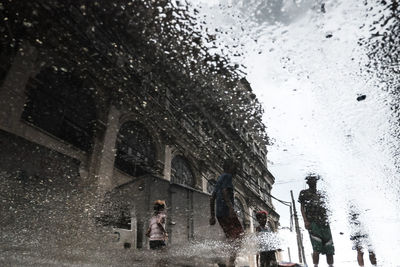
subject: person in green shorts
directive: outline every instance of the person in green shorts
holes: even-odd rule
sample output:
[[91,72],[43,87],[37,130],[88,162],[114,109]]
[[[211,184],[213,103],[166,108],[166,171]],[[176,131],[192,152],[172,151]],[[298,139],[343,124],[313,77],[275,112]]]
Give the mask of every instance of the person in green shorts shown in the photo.
[[298,201],[300,202],[302,215],[304,220],[305,228],[308,230],[313,249],[313,261],[314,267],[317,267],[319,263],[319,254],[326,254],[327,264],[332,267],[334,262],[333,256],[334,254],[334,246],[331,232],[329,224],[325,200],[325,196],[321,192],[317,190],[317,180],[319,180],[319,175],[310,175],[305,178],[309,187],[309,188],[300,192]]

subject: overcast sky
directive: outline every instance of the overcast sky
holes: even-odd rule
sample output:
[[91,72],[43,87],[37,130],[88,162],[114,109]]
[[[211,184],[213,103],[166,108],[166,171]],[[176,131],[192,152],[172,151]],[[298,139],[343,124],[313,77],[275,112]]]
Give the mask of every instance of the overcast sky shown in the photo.
[[[305,188],[304,177],[309,172],[317,172],[323,176],[322,187],[326,190],[330,200],[331,224],[336,250],[336,266],[356,266],[356,257],[349,239],[349,229],[347,225],[347,208],[350,201],[365,211],[360,218],[369,232],[377,253],[378,261],[385,266],[395,266],[395,256],[400,246],[400,218],[397,191],[399,184],[393,160],[393,147],[396,142],[388,131],[394,124],[388,104],[390,97],[372,75],[367,75],[363,69],[366,51],[357,44],[360,37],[368,36],[367,27],[359,28],[365,23],[369,23],[362,1],[325,1],[324,13],[317,1],[283,1],[281,6],[272,5],[275,11],[269,12],[265,5],[272,1],[256,0],[241,1],[237,0],[190,0],[201,8],[199,16],[205,20],[210,29],[220,29],[219,40],[228,46],[223,52],[233,54],[239,51],[241,56],[232,58],[246,67],[247,77],[258,97],[263,103],[265,110],[264,119],[274,143],[268,149],[269,168],[276,178],[272,193],[283,200],[290,200],[290,190],[294,191],[296,202],[299,191]],[[289,226],[289,209],[276,202],[275,206],[280,214],[282,226]],[[308,238],[304,238],[309,262],[311,250]],[[368,97],[362,102],[355,99],[363,93]],[[295,254],[297,247],[292,247],[292,259]]]

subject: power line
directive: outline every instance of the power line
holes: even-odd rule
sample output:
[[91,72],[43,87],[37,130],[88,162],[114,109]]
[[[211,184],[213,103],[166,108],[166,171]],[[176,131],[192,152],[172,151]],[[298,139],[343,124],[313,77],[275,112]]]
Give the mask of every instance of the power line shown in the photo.
[[[250,182],[248,181],[250,184],[254,186],[262,189],[263,193],[267,194],[267,195],[276,200],[284,205],[291,207],[289,206],[291,206],[290,202],[281,200],[275,197],[269,193],[263,190],[263,189],[260,185],[256,184],[250,180]],[[191,167],[194,167],[198,172],[201,176],[203,178],[209,182],[211,182],[211,180],[204,175],[203,176],[202,172],[196,165],[192,164]],[[154,103],[158,104],[161,108],[161,110],[163,110],[163,106],[160,104],[158,100],[154,99],[154,97],[149,94],[147,94],[149,97],[153,99]],[[178,144],[174,144],[184,151],[185,149],[183,146],[177,143]],[[235,188],[235,192],[239,194],[244,197],[246,197],[246,196],[236,189]],[[189,133],[186,134],[188,134],[192,137],[196,137],[193,134]],[[223,151],[225,155],[229,157],[231,155],[229,155],[224,151]],[[212,152],[207,147],[206,148],[208,152]],[[201,134],[197,131],[199,130],[196,130],[198,134]],[[182,128],[182,126],[183,125],[179,124],[181,127]],[[184,117],[183,115],[184,119],[187,119]],[[183,129],[186,130],[184,127]],[[250,214],[247,215],[251,216]],[[257,194],[254,192],[253,192],[253,193]],[[267,203],[266,203],[267,205],[269,204]]]
[[[291,206],[291,202],[287,201],[281,200],[277,198],[268,192],[263,190],[265,189],[261,187],[261,186],[255,183],[251,180],[247,180],[247,182],[260,190],[267,195],[281,203],[287,206]],[[230,155],[226,152],[223,149],[222,151],[225,155],[225,156],[229,157],[232,155]],[[163,106],[157,101],[159,100],[155,100],[156,103],[161,107]],[[195,137],[192,133],[188,132],[188,133],[191,137]],[[194,128],[199,135],[201,135],[200,134],[199,130]],[[213,152],[208,148],[206,146],[206,148],[208,152]],[[208,181],[210,180],[204,176],[203,177]],[[154,99],[154,97],[150,95],[149,96]],[[168,101],[169,99],[167,95]],[[184,119],[187,119],[184,117],[183,115]],[[199,173],[201,173],[200,171]]]

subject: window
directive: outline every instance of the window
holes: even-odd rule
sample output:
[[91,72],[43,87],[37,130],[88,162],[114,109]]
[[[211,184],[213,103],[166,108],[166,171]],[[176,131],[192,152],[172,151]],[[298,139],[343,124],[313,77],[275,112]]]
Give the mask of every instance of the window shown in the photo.
[[[12,62],[14,59],[17,52],[17,46],[11,39],[12,36],[6,35],[7,34],[2,34],[2,41],[0,41],[0,86],[1,86],[8,72],[11,67]],[[7,39],[9,40],[4,40]],[[12,43],[7,43],[10,42]]]
[[151,168],[154,164],[156,159],[156,152],[155,145],[147,129],[139,122],[130,121],[123,124],[120,129],[117,138],[116,148],[117,152],[115,160],[115,167],[133,176],[140,176],[151,172]]
[[45,69],[34,79],[30,80],[27,87],[27,102],[22,117],[26,121],[71,144],[85,151],[92,149],[96,118],[96,109],[92,94],[92,90],[84,86],[82,81],[70,73],[62,71],[58,72],[51,69]]
[[117,228],[129,230],[131,230],[132,226],[131,225],[131,219],[130,210],[126,207],[122,208],[121,208],[119,216],[117,217],[115,222],[113,226]]
[[207,183],[207,191],[208,193],[212,194],[215,188],[216,182],[214,179],[210,179],[212,180],[208,180]]
[[172,175],[171,180],[174,183],[190,186],[194,186],[194,176],[189,165],[187,161],[184,157],[180,156],[175,156],[172,161],[171,167],[172,171]]

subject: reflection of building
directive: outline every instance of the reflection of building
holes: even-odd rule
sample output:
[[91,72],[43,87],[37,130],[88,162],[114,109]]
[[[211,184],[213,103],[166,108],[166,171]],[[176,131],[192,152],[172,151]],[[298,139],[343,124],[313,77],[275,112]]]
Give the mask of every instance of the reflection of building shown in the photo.
[[[1,176],[2,192],[7,196],[1,211],[7,219],[0,221],[6,232],[17,237],[29,231],[32,235],[31,239],[52,244],[52,236],[61,235],[56,243],[61,247],[75,243],[67,240],[77,237],[78,225],[95,218],[105,227],[113,227],[118,229],[122,245],[133,249],[146,247],[147,241],[144,234],[151,211],[151,203],[157,199],[165,199],[169,208],[168,229],[171,244],[181,244],[188,241],[209,238],[223,239],[219,227],[208,226],[208,199],[215,180],[220,172],[223,158],[232,155],[240,155],[241,169],[235,182],[237,190],[234,202],[241,220],[247,232],[252,232],[254,222],[252,217],[254,210],[264,209],[269,211],[276,225],[279,217],[274,211],[269,194],[275,178],[267,171],[265,143],[249,129],[234,120],[223,124],[219,120],[220,114],[209,110],[199,102],[191,107],[181,99],[170,83],[152,93],[141,88],[111,88],[104,86],[99,77],[71,61],[68,69],[61,66],[65,59],[53,51],[29,40],[23,40],[8,58],[1,54],[0,107]],[[251,87],[243,80],[236,84],[237,89],[246,97],[251,97]],[[39,221],[41,226],[49,230],[37,232]],[[16,225],[11,222],[16,220],[22,222]],[[47,219],[41,222],[38,217]]]

